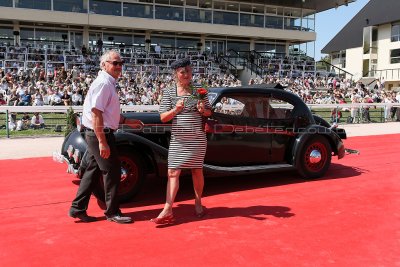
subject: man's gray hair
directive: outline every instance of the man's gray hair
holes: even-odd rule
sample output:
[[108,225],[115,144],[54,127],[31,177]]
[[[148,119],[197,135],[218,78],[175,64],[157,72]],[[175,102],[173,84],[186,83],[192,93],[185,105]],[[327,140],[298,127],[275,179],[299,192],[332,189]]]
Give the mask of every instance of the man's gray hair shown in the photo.
[[106,61],[110,60],[111,55],[114,54],[120,55],[118,51],[114,50],[107,50],[100,58],[100,68],[103,69]]

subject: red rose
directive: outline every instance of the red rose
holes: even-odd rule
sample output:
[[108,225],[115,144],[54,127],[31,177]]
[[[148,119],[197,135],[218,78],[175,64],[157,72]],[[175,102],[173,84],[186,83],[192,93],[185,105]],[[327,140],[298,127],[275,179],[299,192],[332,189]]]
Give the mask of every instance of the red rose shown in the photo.
[[199,88],[198,90],[197,88],[197,92],[199,95],[203,95],[207,94],[207,90],[204,88]]
[[202,99],[201,100],[205,98],[207,93],[207,90],[204,88],[198,88],[197,91],[198,99]]

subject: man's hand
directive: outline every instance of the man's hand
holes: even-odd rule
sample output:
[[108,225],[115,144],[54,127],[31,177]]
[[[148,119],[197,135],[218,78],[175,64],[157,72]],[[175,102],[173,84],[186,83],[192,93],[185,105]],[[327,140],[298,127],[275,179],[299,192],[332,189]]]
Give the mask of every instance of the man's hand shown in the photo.
[[110,155],[110,149],[107,143],[99,143],[99,147],[100,155],[101,157],[107,159]]

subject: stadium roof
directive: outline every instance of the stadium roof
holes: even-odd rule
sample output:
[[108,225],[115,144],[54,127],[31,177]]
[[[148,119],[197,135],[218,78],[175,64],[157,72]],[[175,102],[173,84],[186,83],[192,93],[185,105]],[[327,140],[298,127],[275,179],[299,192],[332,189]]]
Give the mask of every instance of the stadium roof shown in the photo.
[[373,26],[390,23],[394,21],[400,21],[400,0],[370,0],[357,14],[321,51],[322,53],[327,54],[351,48],[362,47],[363,43],[363,28],[369,26]]
[[247,1],[240,1],[242,2],[257,3],[269,5],[272,5],[288,7],[301,8],[316,10],[317,13],[320,12],[343,5],[347,5],[347,4],[355,1],[357,0],[251,0]]

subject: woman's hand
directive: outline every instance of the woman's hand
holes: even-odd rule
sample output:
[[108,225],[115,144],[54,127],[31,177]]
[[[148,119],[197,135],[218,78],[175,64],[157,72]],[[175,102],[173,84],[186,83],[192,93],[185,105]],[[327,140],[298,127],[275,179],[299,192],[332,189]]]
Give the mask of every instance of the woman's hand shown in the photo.
[[205,110],[205,105],[204,100],[198,100],[197,104],[197,108],[200,113],[203,114]]
[[176,113],[180,113],[184,108],[184,101],[185,100],[181,99],[179,100],[178,100],[175,107],[175,111]]

